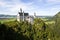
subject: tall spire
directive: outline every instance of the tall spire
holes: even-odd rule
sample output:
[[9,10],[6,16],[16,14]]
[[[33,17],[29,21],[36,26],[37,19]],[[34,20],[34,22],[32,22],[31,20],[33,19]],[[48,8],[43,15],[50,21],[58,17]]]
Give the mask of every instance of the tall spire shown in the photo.
[[22,8],[20,8],[20,12],[22,13]]

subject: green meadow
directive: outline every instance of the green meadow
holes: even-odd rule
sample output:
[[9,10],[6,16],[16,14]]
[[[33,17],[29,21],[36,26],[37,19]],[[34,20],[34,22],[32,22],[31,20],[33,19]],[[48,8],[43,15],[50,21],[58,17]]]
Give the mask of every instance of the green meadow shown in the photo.
[[3,18],[5,19],[0,19],[1,24],[2,23],[12,21],[17,20],[14,18],[5,18],[7,19]]

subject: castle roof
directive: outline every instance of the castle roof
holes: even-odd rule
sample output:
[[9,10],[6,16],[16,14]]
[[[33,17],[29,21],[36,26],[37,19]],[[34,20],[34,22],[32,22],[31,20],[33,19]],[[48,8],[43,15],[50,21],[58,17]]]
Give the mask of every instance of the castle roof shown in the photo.
[[[24,13],[24,16],[28,16],[29,14],[28,13]],[[23,13],[19,12],[20,16],[23,16]]]

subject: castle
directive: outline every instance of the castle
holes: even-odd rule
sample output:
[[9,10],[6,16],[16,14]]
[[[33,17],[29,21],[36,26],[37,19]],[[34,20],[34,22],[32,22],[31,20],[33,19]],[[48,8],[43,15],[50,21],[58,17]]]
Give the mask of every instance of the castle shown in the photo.
[[34,19],[36,16],[35,12],[34,15],[35,16],[30,16],[29,13],[25,13],[24,10],[23,12],[21,8],[19,13],[18,11],[17,18],[18,23],[19,22],[21,21],[25,21],[25,20],[31,23],[33,23]]

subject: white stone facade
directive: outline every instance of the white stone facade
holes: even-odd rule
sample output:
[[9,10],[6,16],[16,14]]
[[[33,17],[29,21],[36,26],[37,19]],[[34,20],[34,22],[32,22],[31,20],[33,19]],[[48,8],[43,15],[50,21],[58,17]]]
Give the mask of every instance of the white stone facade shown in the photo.
[[33,17],[29,16],[27,18],[26,16],[26,21],[30,22],[28,23],[33,23],[34,19]]

